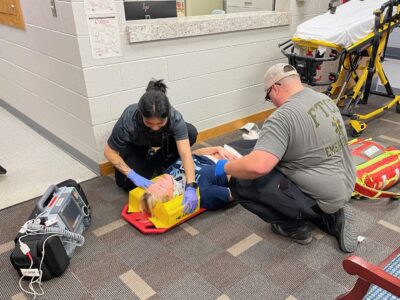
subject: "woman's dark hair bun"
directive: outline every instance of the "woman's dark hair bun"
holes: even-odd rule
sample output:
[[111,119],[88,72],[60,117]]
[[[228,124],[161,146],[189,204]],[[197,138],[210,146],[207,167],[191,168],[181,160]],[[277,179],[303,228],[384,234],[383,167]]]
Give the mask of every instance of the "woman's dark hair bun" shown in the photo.
[[155,117],[164,119],[168,117],[170,112],[171,104],[170,106],[169,100],[166,94],[167,87],[163,81],[164,80],[153,80],[149,82],[145,92],[140,99],[138,104],[138,108],[140,112],[144,118],[150,118]]
[[160,91],[166,94],[167,87],[165,83],[164,84],[163,79],[159,79],[161,80],[151,80],[148,84],[147,89],[146,87],[146,92],[151,90]]

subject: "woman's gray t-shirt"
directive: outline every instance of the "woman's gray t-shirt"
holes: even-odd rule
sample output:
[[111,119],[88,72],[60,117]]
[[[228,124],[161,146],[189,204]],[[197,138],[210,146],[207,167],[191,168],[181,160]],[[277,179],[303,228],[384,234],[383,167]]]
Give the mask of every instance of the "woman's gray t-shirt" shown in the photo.
[[281,159],[276,167],[299,187],[305,193],[316,200],[321,209],[327,213],[332,213],[343,207],[344,203],[350,199],[355,183],[355,168],[347,142],[347,136],[344,123],[338,108],[332,100],[324,94],[306,88],[291,97],[265,121],[261,131],[260,136],[254,149],[266,151]]

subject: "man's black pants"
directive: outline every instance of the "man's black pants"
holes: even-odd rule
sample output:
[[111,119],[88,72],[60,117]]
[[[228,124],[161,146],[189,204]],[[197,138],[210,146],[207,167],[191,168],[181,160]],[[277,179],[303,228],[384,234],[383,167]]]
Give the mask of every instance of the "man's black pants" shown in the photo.
[[233,177],[230,182],[230,187],[233,196],[243,207],[252,212],[268,223],[283,224],[304,224],[305,220],[319,218],[324,214],[317,204],[315,200],[302,192],[298,187],[277,169],[273,169],[270,173],[254,180],[240,180]]
[[[154,147],[161,147],[152,155],[149,154],[150,146],[141,146],[131,145],[124,156],[125,163],[136,172],[146,178],[150,179],[154,175],[159,175],[170,165],[180,157],[177,148],[176,142],[173,136],[169,135],[165,141],[161,141],[159,145],[151,145]],[[117,185],[128,191],[133,189],[137,186],[122,173],[115,169],[115,177]],[[196,142],[198,133],[196,128],[192,124],[186,123],[188,131],[189,141],[191,146]]]

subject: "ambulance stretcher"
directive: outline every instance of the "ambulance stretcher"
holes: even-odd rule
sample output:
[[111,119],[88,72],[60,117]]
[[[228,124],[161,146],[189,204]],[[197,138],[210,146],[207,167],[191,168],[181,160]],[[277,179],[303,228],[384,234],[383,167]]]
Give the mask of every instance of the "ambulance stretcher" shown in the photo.
[[[302,82],[312,86],[329,85],[325,93],[333,98],[343,114],[350,117],[351,135],[355,137],[360,136],[367,126],[364,121],[368,120],[391,108],[396,105],[396,111],[400,114],[400,96],[394,94],[393,90],[384,71],[382,64],[389,36],[395,27],[399,27],[400,19],[400,0],[353,0],[336,7],[331,4],[337,1],[330,1],[330,10],[326,13],[311,19],[299,25],[292,39],[279,45],[283,54],[288,57],[289,63],[295,67],[300,75]],[[391,98],[390,102],[366,114],[360,114],[354,113],[354,108],[359,104],[366,104],[371,93]],[[328,77],[324,81],[319,74],[322,64],[329,61],[334,61],[338,62],[337,72],[330,72]],[[386,93],[371,91],[371,84],[375,73],[385,88]]]

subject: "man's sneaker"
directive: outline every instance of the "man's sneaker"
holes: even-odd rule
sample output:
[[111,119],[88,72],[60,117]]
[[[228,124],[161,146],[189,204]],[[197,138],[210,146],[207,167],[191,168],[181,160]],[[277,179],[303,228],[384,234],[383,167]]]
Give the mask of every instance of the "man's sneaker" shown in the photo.
[[352,213],[350,207],[346,206],[334,214],[335,216],[336,233],[335,236],[338,241],[340,249],[345,252],[350,253],[355,251],[358,243],[356,229],[353,223],[353,218]]
[[311,243],[312,240],[311,229],[307,223],[299,226],[295,226],[291,224],[271,224],[271,228],[274,233],[290,238],[292,240],[297,243],[304,245]]
[[4,169],[1,165],[0,168],[0,175],[6,174],[7,173],[6,169]]

